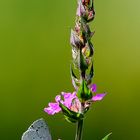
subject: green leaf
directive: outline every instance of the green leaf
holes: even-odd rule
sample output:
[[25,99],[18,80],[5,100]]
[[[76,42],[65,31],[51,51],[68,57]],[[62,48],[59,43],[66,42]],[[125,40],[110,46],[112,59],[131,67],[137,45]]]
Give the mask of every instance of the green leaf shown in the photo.
[[81,50],[76,48],[77,47],[72,47],[72,52],[73,62],[76,68],[80,69],[82,71],[86,71],[84,70],[88,69],[88,65],[86,61],[86,59],[82,53]]
[[80,24],[81,33],[86,40],[90,39],[91,37],[90,36],[91,32],[89,26],[84,18],[81,17],[81,26]]
[[70,123],[76,123],[78,121],[76,119],[70,118],[64,115],[64,116],[67,122],[68,121]]
[[93,62],[92,63],[90,70],[89,75],[87,75],[87,79],[86,77],[87,80],[87,82],[88,86],[90,83],[91,85],[92,79],[94,75]]
[[79,49],[76,47],[72,46],[72,53],[73,63],[76,68],[79,68],[79,55],[80,57],[79,53]]
[[88,69],[88,65],[86,61],[86,59],[83,55],[80,49],[80,61],[79,59],[80,63],[79,61],[80,67],[81,72],[82,71],[86,71]]
[[83,114],[82,114],[72,111],[64,105],[63,104],[59,102],[59,105],[61,108],[65,118],[68,122],[74,122],[72,123],[76,122],[84,117]]
[[81,84],[77,93],[78,98],[82,100],[83,101],[84,101],[88,100],[92,98],[92,93],[88,87],[86,82],[84,79]]
[[89,8],[93,8],[93,0],[90,0]]
[[71,67],[70,71],[72,82],[72,83],[75,89],[79,89],[78,88],[80,85],[80,79],[79,81],[73,71],[72,66]]
[[105,136],[102,140],[108,140],[109,136],[113,133],[109,133],[109,134]]

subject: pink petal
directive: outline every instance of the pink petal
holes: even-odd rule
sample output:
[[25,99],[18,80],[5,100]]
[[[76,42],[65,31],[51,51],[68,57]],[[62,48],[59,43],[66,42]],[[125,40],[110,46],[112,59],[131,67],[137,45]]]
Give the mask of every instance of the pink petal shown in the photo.
[[54,109],[53,111],[51,107],[46,107],[48,108],[44,108],[44,111],[50,115],[54,115],[55,113]]
[[72,93],[65,93],[63,92],[61,93],[64,98],[63,104],[70,109],[70,108],[72,104],[73,98],[74,100],[77,96],[76,97],[76,92]]
[[49,103],[49,107],[45,108],[44,111],[50,115],[55,115],[53,114],[57,113],[61,111],[61,108],[60,108],[58,103]]
[[85,14],[85,9],[81,1],[79,1],[78,4],[78,6],[76,14],[77,16],[81,16],[84,12]]
[[97,88],[96,84],[92,84],[90,87],[90,88],[92,92],[96,92]]
[[96,95],[92,97],[92,101],[99,101],[103,99],[106,94],[107,93],[102,93],[104,94],[96,94]]
[[61,100],[61,97],[62,96],[58,95],[55,97],[55,101],[58,102]]

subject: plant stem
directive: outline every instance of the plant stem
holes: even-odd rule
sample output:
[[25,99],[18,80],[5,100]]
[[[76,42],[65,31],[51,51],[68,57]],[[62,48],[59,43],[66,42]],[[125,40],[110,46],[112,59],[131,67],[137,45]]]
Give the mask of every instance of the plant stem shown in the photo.
[[77,126],[76,131],[75,140],[82,140],[82,135],[83,123],[83,119],[82,119],[77,122]]

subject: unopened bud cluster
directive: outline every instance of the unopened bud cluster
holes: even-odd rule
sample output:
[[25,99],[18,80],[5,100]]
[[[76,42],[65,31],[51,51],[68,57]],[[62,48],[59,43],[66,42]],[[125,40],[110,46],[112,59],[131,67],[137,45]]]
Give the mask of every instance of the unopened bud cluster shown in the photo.
[[[90,22],[94,19],[95,13],[94,11],[93,0],[78,0],[78,6],[76,14],[76,22],[74,30],[71,30],[70,42],[72,46],[72,57],[74,66],[78,69],[81,75],[81,78],[77,79],[72,69],[71,68],[71,72],[72,82],[75,88],[76,89],[78,90],[80,86],[84,84],[86,86],[87,86],[92,83],[91,82],[93,77],[93,70],[92,57],[94,52],[92,43],[91,42],[91,37],[92,37],[94,33],[90,31],[89,22]],[[83,95],[86,93],[81,93],[82,95],[79,94],[80,98],[87,100],[92,98],[92,96],[91,94]],[[89,72],[90,70],[89,74],[86,74],[88,69],[90,69]],[[83,81],[84,79],[84,83]]]
[[71,30],[70,42],[72,46],[72,54],[73,64],[80,74],[79,78],[77,78],[77,77],[73,70],[71,65],[71,73],[72,83],[75,89],[74,93],[69,93],[63,92],[55,97],[55,102],[48,103],[48,107],[45,108],[44,111],[51,115],[53,115],[62,111],[64,116],[67,121],[75,123],[78,121],[83,120],[85,114],[89,109],[91,105],[92,101],[93,102],[99,101],[103,99],[105,95],[105,93],[100,94],[96,94],[96,89],[97,89],[95,84],[92,84],[92,79],[94,74],[92,58],[94,53],[93,46],[91,42],[91,37],[92,37],[94,33],[90,30],[89,26],[89,22],[90,22],[94,19],[95,13],[94,11],[93,0],[78,0],[78,6],[76,14],[76,22],[75,26],[73,30]]

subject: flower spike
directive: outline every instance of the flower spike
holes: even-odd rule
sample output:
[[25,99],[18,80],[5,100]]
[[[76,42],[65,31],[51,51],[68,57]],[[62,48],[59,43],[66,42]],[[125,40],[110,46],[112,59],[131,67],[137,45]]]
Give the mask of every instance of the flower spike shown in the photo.
[[[74,91],[73,93],[69,93],[63,92],[59,95],[57,95],[54,102],[48,104],[48,107],[47,107],[43,110],[50,115],[53,115],[62,112],[66,120],[69,122],[78,124],[77,129],[75,140],[81,140],[81,135],[83,120],[87,112],[96,101],[100,101],[105,97],[106,93],[96,93],[97,89],[97,88],[96,84],[92,84],[92,80],[94,76],[94,70],[93,63],[92,59],[94,54],[94,48],[91,39],[94,34],[95,33],[91,31],[89,24],[89,22],[93,21],[95,16],[94,5],[93,0],[77,0],[78,2],[78,8],[77,6],[75,25],[74,29],[71,29],[70,40],[71,47],[72,53],[72,61],[73,59],[71,66],[70,71],[72,83],[74,87]],[[75,73],[76,70],[79,74]],[[73,69],[73,65],[75,69],[74,71]]]

